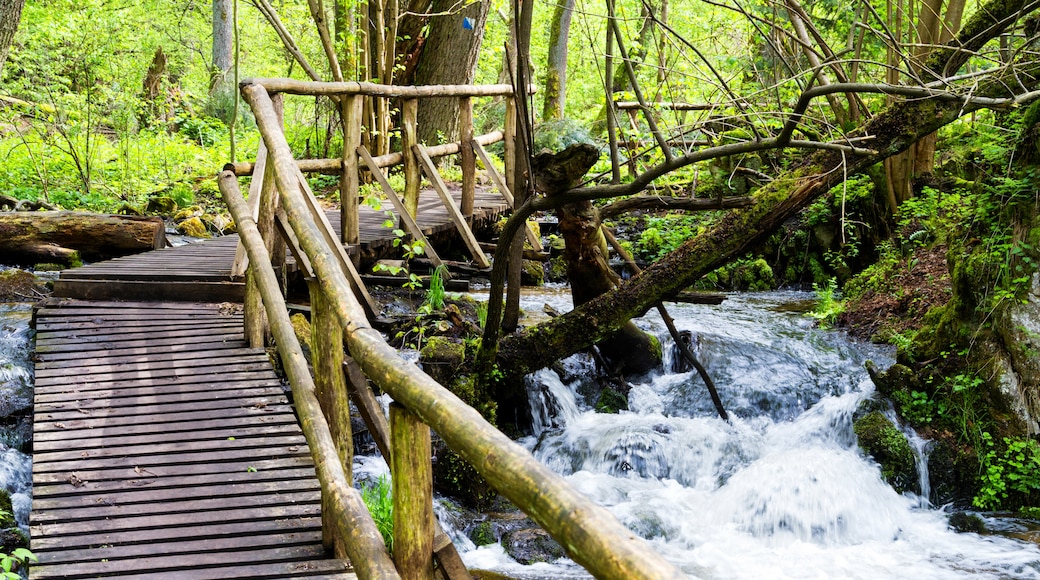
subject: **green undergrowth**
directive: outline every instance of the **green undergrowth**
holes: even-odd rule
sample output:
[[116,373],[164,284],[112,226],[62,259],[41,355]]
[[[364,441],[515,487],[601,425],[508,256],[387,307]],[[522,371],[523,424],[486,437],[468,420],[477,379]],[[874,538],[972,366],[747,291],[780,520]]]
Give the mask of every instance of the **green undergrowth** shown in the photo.
[[385,475],[379,477],[375,482],[363,484],[361,488],[362,498],[374,520],[388,550],[393,551],[393,508],[392,487],[390,476]]

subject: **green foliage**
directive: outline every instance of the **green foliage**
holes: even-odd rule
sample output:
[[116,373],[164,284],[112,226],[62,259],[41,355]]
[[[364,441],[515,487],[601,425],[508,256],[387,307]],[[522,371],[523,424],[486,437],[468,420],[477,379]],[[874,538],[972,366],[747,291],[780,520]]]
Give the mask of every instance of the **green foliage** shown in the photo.
[[761,291],[772,290],[776,286],[772,269],[764,259],[747,256],[730,262],[705,276],[703,280],[697,285],[699,288],[732,290],[737,291]]
[[429,305],[433,311],[444,309],[445,293],[444,281],[447,275],[447,268],[443,265],[438,265],[431,276],[428,290],[426,294],[425,303]]
[[646,225],[635,244],[636,255],[647,261],[654,261],[675,249],[697,233],[698,219],[693,216],[674,214],[670,214],[662,216],[650,216],[646,218]]
[[594,140],[585,127],[571,119],[560,119],[539,123],[534,130],[534,144],[533,151],[536,153],[546,150],[553,152],[561,151],[571,145],[583,143],[594,143]]
[[817,320],[821,326],[828,327],[834,325],[837,321],[838,317],[844,312],[844,302],[840,299],[836,278],[831,278],[826,285],[821,285],[814,283],[813,287],[817,303],[815,308],[808,314]]
[[977,508],[993,510],[1007,507],[1011,498],[1016,495],[1020,498],[1033,496],[1040,491],[1040,447],[1035,440],[1027,439],[1015,439],[1004,437],[1002,445],[997,445],[990,434],[986,431],[982,436],[984,454],[981,455],[982,472],[980,476],[981,488],[972,502]]
[[[16,571],[20,568],[28,563],[37,561],[37,557],[29,550],[25,548],[17,548],[8,553],[0,551],[0,580],[21,580],[21,575]],[[0,509],[0,522],[11,517],[11,513],[6,510]]]
[[387,546],[388,550],[393,551],[393,510],[392,487],[390,478],[384,475],[379,477],[375,483],[364,483],[361,489],[362,498]]
[[926,392],[915,390],[908,391],[896,391],[893,395],[893,399],[899,409],[901,415],[912,424],[918,426],[929,425],[936,419],[938,411],[937,404],[933,401]]

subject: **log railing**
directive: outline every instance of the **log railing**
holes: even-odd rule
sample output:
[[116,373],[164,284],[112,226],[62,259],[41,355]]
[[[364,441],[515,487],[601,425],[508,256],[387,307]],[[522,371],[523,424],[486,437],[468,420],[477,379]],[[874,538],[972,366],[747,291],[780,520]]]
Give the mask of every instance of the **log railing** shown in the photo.
[[[316,378],[312,379],[289,321],[265,240],[274,237],[273,229],[262,233],[256,224],[265,222],[265,216],[254,219],[241,196],[233,167],[225,168],[219,179],[220,189],[236,221],[249,257],[250,279],[255,280],[269,324],[290,381],[303,429],[312,451],[323,492],[323,519],[328,545],[351,560],[360,578],[433,578],[435,556],[443,574],[452,579],[468,576],[433,519],[429,443],[431,428],[498,491],[559,541],[570,557],[600,578],[684,578],[683,574],[617,520],[485,420],[478,412],[399,355],[370,324],[364,308],[351,287],[350,274],[323,229],[288,145],[268,89],[257,83],[244,83],[242,93],[255,115],[266,149],[263,195],[275,197],[284,219],[267,220],[283,225],[283,237],[312,277],[312,328],[325,339],[311,351]],[[349,390],[392,469],[395,546],[392,560],[351,481],[350,431],[345,392]],[[374,401],[368,380],[394,399],[389,425]],[[323,94],[354,83],[307,84]],[[284,89],[284,84],[271,83],[272,88]]]

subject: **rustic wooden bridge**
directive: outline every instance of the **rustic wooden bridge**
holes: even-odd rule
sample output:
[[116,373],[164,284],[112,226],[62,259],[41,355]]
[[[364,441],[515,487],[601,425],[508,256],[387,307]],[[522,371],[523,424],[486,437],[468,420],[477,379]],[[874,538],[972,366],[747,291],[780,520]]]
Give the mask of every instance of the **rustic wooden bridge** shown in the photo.
[[[467,225],[480,208],[474,176],[476,155],[486,158],[480,139],[464,126],[460,143],[441,147],[440,154],[460,154],[465,179],[457,199],[436,173],[429,150],[414,142],[414,107],[418,98],[458,98],[465,119],[471,96],[512,96],[511,87],[392,87],[359,83],[300,83],[286,79],[244,80],[241,92],[253,111],[264,142],[255,165],[225,168],[217,181],[241,237],[158,251],[63,273],[56,285],[56,297],[36,311],[37,363],[32,548],[41,561],[30,570],[30,578],[294,578],[465,579],[470,578],[451,542],[435,522],[432,508],[431,429],[495,488],[560,541],[571,557],[597,577],[622,579],[686,577],[621,524],[388,345],[368,320],[377,311],[355,268],[348,249],[366,244],[363,211],[358,207],[357,180],[362,164],[378,180],[408,235],[419,240],[442,225],[422,223],[440,210],[420,210],[418,167],[428,175],[449,223],[459,232],[478,267],[489,266]],[[306,163],[293,159],[277,114],[280,94],[333,95],[347,114],[344,158]],[[348,401],[355,406],[391,468],[394,522],[392,557],[352,481],[353,450]],[[402,100],[404,151],[372,157],[359,140],[363,98]],[[290,323],[276,267],[285,271],[284,247],[310,283],[312,358],[309,365]],[[302,170],[339,170],[343,207],[339,232],[309,191]],[[382,168],[394,163],[405,165],[406,185],[402,201],[388,185]],[[371,385],[392,396],[389,421],[375,400]],[[239,190],[237,174],[251,174],[250,208]],[[276,375],[267,354],[273,338],[285,382]],[[508,200],[510,182],[492,172],[496,188]],[[498,212],[510,205],[499,202],[479,211]],[[237,278],[248,263],[244,284]]]

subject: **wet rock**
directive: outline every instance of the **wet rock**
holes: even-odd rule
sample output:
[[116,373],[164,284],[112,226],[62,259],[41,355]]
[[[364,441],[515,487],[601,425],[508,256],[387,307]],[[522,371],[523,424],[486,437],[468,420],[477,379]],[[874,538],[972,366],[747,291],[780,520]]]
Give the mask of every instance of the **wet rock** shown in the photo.
[[936,439],[928,460],[929,479],[932,485],[930,500],[933,505],[950,505],[963,508],[970,507],[978,489],[979,460],[973,450],[947,437],[942,437]]
[[892,422],[880,412],[874,411],[855,421],[854,428],[861,448],[876,461],[880,464],[883,478],[899,493],[910,491],[914,493],[920,493],[916,463],[913,451],[906,438]]
[[949,527],[955,531],[960,533],[964,533],[968,532],[981,534],[987,531],[983,520],[977,515],[961,511],[953,513],[948,520]]
[[30,545],[29,536],[19,528],[15,527],[0,530],[0,552],[9,554],[15,550],[21,548],[29,549]]
[[1028,427],[1028,435],[1033,436],[1040,434],[1040,393],[1035,387],[1040,384],[1040,273],[1034,273],[1031,288],[1024,301],[1011,305],[996,328],[1007,350],[1005,360],[1000,361],[1000,378],[998,387],[1010,406]]
[[17,302],[38,300],[46,295],[46,290],[38,282],[36,278],[32,273],[18,269],[0,270],[0,302]]
[[540,528],[533,527],[511,530],[506,532],[501,539],[502,544],[508,554],[519,563],[526,565],[542,562],[553,562],[566,556],[562,546],[557,542],[546,532]]

